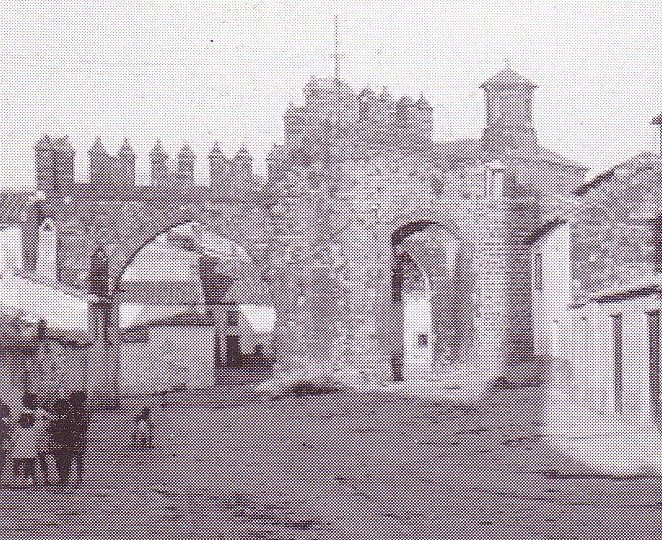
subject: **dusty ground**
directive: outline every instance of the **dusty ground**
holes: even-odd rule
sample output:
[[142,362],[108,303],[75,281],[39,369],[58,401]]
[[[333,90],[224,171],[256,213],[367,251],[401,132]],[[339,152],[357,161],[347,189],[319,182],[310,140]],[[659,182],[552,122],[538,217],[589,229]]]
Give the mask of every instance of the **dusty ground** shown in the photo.
[[128,448],[129,422],[139,403],[127,403],[121,411],[95,414],[86,480],[81,488],[65,491],[0,491],[0,538],[52,539],[97,538],[333,539],[444,538],[662,538],[662,479],[642,477],[617,479],[580,472],[572,476],[555,474],[563,459],[547,447],[543,436],[538,389],[498,390],[474,407],[380,395],[341,394],[284,399],[271,403],[255,402],[244,389],[228,388],[197,394],[172,395],[164,408],[156,401],[157,449],[144,453]]

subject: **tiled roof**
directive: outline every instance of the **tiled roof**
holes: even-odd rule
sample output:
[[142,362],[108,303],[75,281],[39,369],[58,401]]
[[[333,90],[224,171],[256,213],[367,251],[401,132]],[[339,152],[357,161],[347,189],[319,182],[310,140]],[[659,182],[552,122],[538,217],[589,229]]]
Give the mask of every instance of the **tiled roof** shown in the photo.
[[475,160],[480,160],[487,161],[498,157],[503,160],[512,159],[536,162],[544,162],[556,164],[583,170],[587,170],[586,167],[557,153],[543,147],[538,146],[530,148],[521,148],[513,150],[507,154],[503,155],[497,154],[489,154],[483,151],[481,140],[477,139],[461,139],[459,140],[440,143],[436,143],[433,148],[433,158],[443,160],[451,165],[457,163]]
[[584,170],[588,170],[586,167],[574,161],[564,157],[557,153],[543,147],[538,146],[534,148],[522,148],[514,150],[510,156],[526,160],[539,162],[542,161],[546,162]]
[[630,173],[635,173],[641,170],[662,166],[662,159],[658,156],[652,153],[644,152],[622,163],[617,165],[602,173],[594,177],[587,182],[577,188],[574,192],[575,195],[583,195],[593,188],[596,187],[606,180],[613,178],[617,171],[627,171]]
[[24,218],[24,214],[29,202],[31,194],[22,192],[2,192],[0,195],[0,222],[5,224],[22,222]]
[[482,89],[488,86],[499,86],[503,87],[510,86],[525,86],[531,88],[537,88],[536,84],[512,70],[511,68],[507,67],[495,75],[484,82],[481,86]]

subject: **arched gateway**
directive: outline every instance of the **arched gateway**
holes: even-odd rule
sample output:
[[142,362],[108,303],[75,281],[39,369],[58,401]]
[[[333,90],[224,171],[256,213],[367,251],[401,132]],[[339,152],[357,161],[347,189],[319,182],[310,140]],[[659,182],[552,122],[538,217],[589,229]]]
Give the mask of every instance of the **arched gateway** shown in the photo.
[[[98,140],[90,151],[90,182],[83,184],[73,182],[74,152],[67,139],[42,139],[36,146],[37,186],[45,195],[30,206],[23,233],[25,271],[89,293],[89,327],[94,339],[94,353],[88,361],[90,391],[100,402],[113,404],[117,398],[116,368],[117,286],[124,270],[146,241],[183,223],[193,223],[236,244],[248,255],[255,278],[266,284],[275,309],[274,349],[279,362],[322,362],[360,368],[379,378],[430,377],[446,363],[473,361],[489,365],[532,354],[528,236],[544,218],[546,196],[568,193],[582,181],[585,169],[538,145],[530,112],[534,85],[508,68],[486,82],[487,124],[482,138],[444,143],[432,142],[432,109],[425,98],[395,100],[385,89],[378,97],[368,89],[356,94],[342,81],[313,79],[304,87],[305,105],[286,110],[284,145],[275,145],[267,158],[268,179],[260,183],[252,173],[252,159],[245,147],[229,160],[215,144],[209,155],[209,187],[194,182],[195,154],[187,145],[178,154],[177,171],[170,170],[168,157],[159,142],[150,154],[151,186],[135,185],[135,155],[126,141],[116,156],[110,156]],[[512,102],[506,109],[491,106],[505,101]]]

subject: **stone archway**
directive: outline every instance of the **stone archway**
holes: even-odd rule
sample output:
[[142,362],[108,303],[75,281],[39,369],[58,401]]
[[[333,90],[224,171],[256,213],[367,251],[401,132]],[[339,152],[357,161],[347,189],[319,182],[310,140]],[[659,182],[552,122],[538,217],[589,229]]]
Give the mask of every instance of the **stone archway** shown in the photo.
[[394,378],[432,378],[445,365],[462,361],[469,356],[474,344],[473,318],[474,314],[475,278],[473,274],[473,248],[471,243],[461,238],[454,226],[432,219],[400,220],[393,228],[390,237],[391,251],[389,255],[390,281],[389,300],[386,307],[389,314],[386,325],[391,337],[385,340],[393,368]]
[[[96,394],[106,393],[111,403],[120,392],[123,349],[126,340],[122,307],[134,308],[143,302],[148,306],[170,306],[171,309],[153,309],[152,313],[144,316],[155,320],[184,319],[188,325],[192,319],[205,319],[214,340],[211,351],[214,356],[209,379],[218,382],[219,358],[225,358],[226,334],[247,332],[245,327],[261,316],[256,307],[271,306],[274,319],[279,311],[276,307],[270,284],[262,279],[263,271],[252,261],[245,248],[235,241],[218,234],[203,224],[190,221],[167,227],[145,239],[124,258],[125,250],[108,255],[102,246],[91,256],[89,290],[101,300],[92,307],[91,326],[98,329],[96,347],[99,351],[90,365],[90,382]],[[191,288],[167,300],[150,298],[165,285],[156,283],[151,290],[149,280],[134,280],[130,288],[124,279],[144,253],[160,239],[172,249],[183,252],[189,266],[181,269],[189,274]],[[269,362],[273,354],[274,328],[265,329],[259,324],[242,338],[242,344],[235,354],[248,358],[258,345],[265,364]],[[241,328],[228,328],[227,321],[231,311],[240,313]],[[153,280],[159,282],[159,258],[154,261]],[[141,326],[141,321],[137,319],[125,326]],[[184,312],[183,306],[191,307],[189,315]],[[195,335],[202,329],[197,325]],[[174,285],[175,290],[185,288]],[[181,335],[182,340],[188,339],[186,335]]]

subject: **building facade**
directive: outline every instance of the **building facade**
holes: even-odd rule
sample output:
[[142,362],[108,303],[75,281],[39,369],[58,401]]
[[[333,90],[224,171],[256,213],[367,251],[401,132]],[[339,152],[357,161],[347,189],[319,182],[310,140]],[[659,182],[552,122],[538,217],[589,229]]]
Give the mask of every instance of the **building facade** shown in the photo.
[[576,190],[566,204],[550,213],[547,223],[532,238],[531,245],[533,294],[532,304],[536,353],[551,360],[552,377],[562,389],[587,406],[637,423],[660,424],[660,294],[662,250],[661,224],[662,198],[662,155],[642,154],[612,168]]
[[[182,240],[191,249],[205,255],[199,239],[207,233],[228,239],[246,256],[214,272],[217,285],[204,293],[209,304],[224,305],[231,283],[243,283],[249,297],[259,291],[260,300],[235,303],[270,305],[276,314],[270,346],[277,361],[286,365],[290,359],[360,368],[376,378],[392,378],[396,370],[426,379],[447,363],[479,361],[495,367],[534,355],[530,236],[546,222],[548,211],[581,185],[587,169],[539,145],[532,113],[535,84],[507,68],[482,84],[486,101],[486,123],[481,138],[438,143],[432,137],[432,109],[426,99],[394,98],[385,89],[376,95],[369,89],[356,93],[339,79],[312,79],[304,89],[304,105],[289,107],[284,116],[284,144],[274,146],[268,158],[268,176],[265,186],[254,181],[251,157],[243,148],[229,161],[216,144],[209,153],[210,186],[197,185],[193,176],[195,156],[185,144],[173,167],[159,142],[149,156],[153,185],[135,186],[135,157],[127,141],[110,157],[98,140],[89,152],[89,182],[73,183],[73,149],[66,138],[43,137],[36,146],[37,184],[44,196],[28,206],[22,227],[24,271],[97,295],[94,326],[104,326],[107,351],[117,350],[122,275],[144,245],[188,222],[197,232]],[[109,353],[106,372],[117,373],[116,358]],[[103,399],[112,401],[113,384]],[[412,315],[427,310],[421,319]]]

